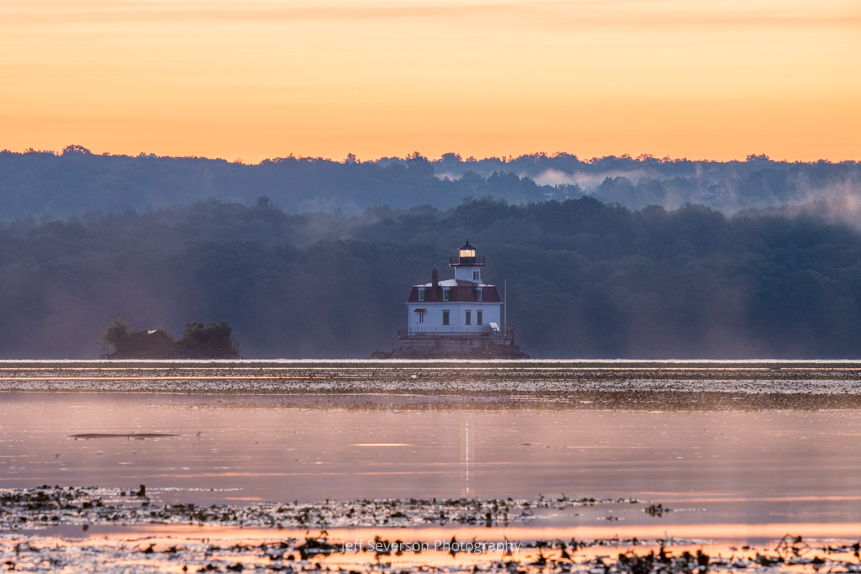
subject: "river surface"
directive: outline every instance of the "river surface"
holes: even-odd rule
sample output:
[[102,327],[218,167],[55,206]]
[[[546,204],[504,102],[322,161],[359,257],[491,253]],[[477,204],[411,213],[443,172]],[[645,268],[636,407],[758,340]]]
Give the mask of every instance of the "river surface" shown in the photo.
[[[0,361],[0,561],[8,570],[42,572],[326,571],[337,567],[363,574],[398,571],[415,574],[439,567],[444,572],[574,574],[794,572],[861,572],[861,363],[841,361],[272,361]],[[427,550],[399,554],[370,547],[379,539],[429,545]],[[437,546],[454,540],[497,545],[495,550],[454,552]],[[516,551],[498,550],[501,543],[518,545]]]
[[789,532],[813,536],[851,536],[861,533],[861,411],[854,409],[666,410],[598,409],[588,400],[554,404],[488,397],[437,400],[396,395],[354,396],[233,396],[120,393],[0,393],[0,488],[31,487],[43,484],[136,488],[142,483],[168,501],[245,504],[261,501],[309,501],[423,497],[534,498],[540,495],[555,497],[633,498],[673,509],[658,516],[646,514],[642,505],[618,504],[543,513],[529,526],[546,529],[575,528],[580,536],[610,534],[698,536],[748,540],[777,538]]

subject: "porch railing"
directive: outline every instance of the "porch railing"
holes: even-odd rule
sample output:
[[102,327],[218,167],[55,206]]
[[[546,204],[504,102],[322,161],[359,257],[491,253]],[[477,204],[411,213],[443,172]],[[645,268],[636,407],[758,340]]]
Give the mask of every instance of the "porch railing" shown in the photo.
[[514,326],[500,328],[498,331],[494,331],[488,326],[481,331],[477,331],[473,330],[469,331],[453,327],[442,327],[430,329],[417,330],[403,327],[398,329],[398,337],[420,337],[473,336],[500,337],[514,337]]

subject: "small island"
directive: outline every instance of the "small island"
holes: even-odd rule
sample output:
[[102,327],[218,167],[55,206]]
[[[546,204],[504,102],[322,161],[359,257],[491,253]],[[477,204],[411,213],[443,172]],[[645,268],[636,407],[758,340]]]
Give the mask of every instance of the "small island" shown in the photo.
[[225,322],[205,324],[198,322],[187,323],[183,337],[177,341],[162,327],[137,331],[131,329],[125,319],[117,318],[110,323],[99,340],[103,350],[108,350],[112,347],[114,351],[102,356],[103,359],[241,359],[239,344],[232,335],[232,328]]

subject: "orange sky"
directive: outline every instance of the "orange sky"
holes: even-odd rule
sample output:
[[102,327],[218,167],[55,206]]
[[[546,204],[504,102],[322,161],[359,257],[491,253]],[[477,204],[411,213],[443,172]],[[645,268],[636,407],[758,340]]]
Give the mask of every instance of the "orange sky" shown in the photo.
[[677,0],[459,1],[121,0],[0,0],[0,149],[59,149],[73,142],[99,152],[243,158],[247,162],[291,154],[342,158],[350,151],[365,159],[419,151],[432,158],[449,151],[478,156],[565,151],[585,157],[624,153],[725,160],[763,152],[777,159],[861,159],[861,3],[856,0]]

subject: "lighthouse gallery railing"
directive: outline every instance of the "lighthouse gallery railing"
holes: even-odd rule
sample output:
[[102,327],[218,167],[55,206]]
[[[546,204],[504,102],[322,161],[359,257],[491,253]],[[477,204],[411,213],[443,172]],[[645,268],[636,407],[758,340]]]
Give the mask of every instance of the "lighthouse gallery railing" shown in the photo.
[[443,327],[418,331],[407,328],[398,328],[398,337],[427,337],[464,336],[487,337],[514,337],[514,326],[500,328],[497,332],[488,328],[482,331],[473,331],[461,330],[455,327]]

